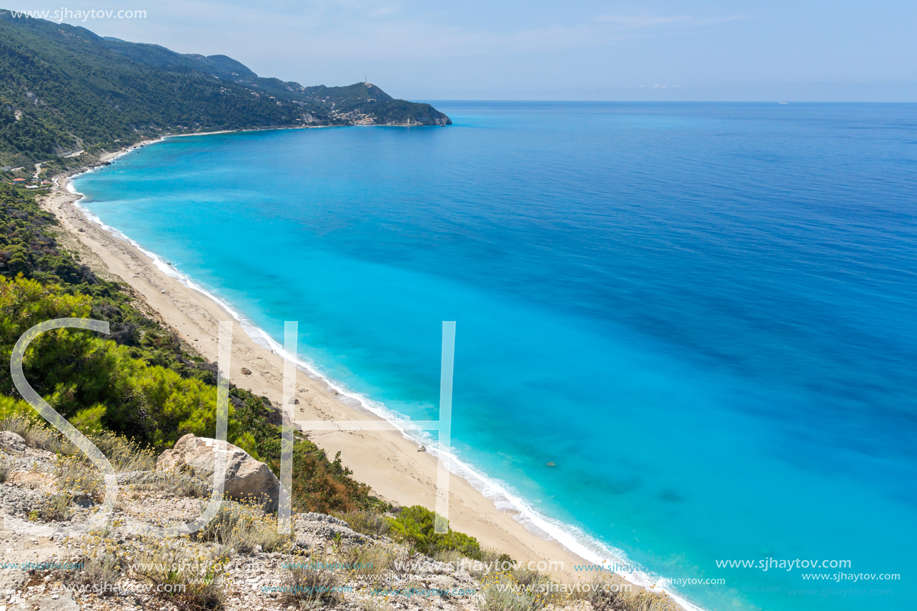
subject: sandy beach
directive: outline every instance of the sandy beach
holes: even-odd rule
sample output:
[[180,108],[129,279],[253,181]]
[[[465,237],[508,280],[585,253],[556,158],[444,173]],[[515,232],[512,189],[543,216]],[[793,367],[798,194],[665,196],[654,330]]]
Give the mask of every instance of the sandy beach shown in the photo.
[[[176,332],[182,340],[209,361],[217,361],[218,322],[235,318],[217,302],[161,271],[147,255],[127,241],[117,238],[87,218],[75,203],[80,196],[67,191],[67,175],[56,176],[54,189],[42,202],[43,207],[56,216],[62,227],[61,244],[79,254],[82,260],[100,275],[127,283],[149,307],[149,313]],[[341,451],[341,459],[356,479],[369,485],[380,499],[403,506],[420,505],[435,510],[438,460],[396,430],[358,430],[354,431],[315,431],[308,433],[310,439],[332,456]],[[543,571],[564,582],[587,581],[596,574],[575,572],[573,564],[590,564],[556,541],[545,540],[505,513],[464,479],[453,474],[450,480],[450,527],[478,538],[483,547],[496,549],[533,568],[552,567]],[[274,405],[282,405],[283,359],[271,350],[260,346],[235,322],[233,332],[231,382],[258,395],[268,397]],[[297,371],[295,420],[355,421],[383,420],[341,402],[343,397],[323,380]],[[113,154],[101,159],[105,162],[117,155]]]

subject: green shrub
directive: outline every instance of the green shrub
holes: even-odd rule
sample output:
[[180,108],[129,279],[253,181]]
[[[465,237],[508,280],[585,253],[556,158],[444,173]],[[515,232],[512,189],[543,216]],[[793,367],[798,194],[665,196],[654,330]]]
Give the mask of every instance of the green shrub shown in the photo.
[[436,513],[421,506],[412,506],[401,510],[396,518],[388,518],[390,531],[393,538],[411,545],[415,550],[428,556],[432,556],[441,551],[454,550],[469,558],[476,559],[481,559],[482,555],[480,545],[474,537],[449,529],[445,534],[434,533]]
[[[88,433],[97,433],[106,428],[160,448],[169,447],[185,433],[212,437],[215,431],[216,395],[214,388],[195,378],[186,378],[173,369],[150,363],[134,356],[134,348],[116,343],[94,332],[78,329],[59,329],[41,334],[31,343],[23,364],[26,377],[35,390],[64,418],[73,419]],[[8,362],[15,343],[26,330],[43,321],[63,317],[86,318],[91,317],[91,297],[83,294],[69,295],[54,285],[47,285],[19,276],[11,280],[0,276],[0,360]],[[250,445],[250,436],[241,430],[230,405],[229,440],[240,445]],[[14,392],[11,376],[0,374],[0,392],[10,395]]]

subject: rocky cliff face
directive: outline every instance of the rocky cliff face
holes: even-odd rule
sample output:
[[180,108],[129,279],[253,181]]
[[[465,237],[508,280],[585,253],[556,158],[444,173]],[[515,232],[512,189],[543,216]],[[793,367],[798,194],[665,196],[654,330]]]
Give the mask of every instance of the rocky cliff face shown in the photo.
[[[179,473],[181,464],[207,472],[214,440],[190,437],[156,461],[168,471],[156,470],[150,457],[137,469],[119,473],[120,495],[109,528],[69,536],[61,528],[83,526],[99,506],[100,495],[105,495],[89,464],[26,444],[21,436],[3,431],[0,435],[0,463],[4,482],[0,484],[0,608],[20,610],[97,611],[151,609],[166,611],[233,610],[243,611],[330,608],[381,611],[395,608],[419,611],[434,606],[445,611],[476,608],[477,581],[467,572],[423,556],[383,536],[357,533],[341,519],[318,513],[294,513],[290,534],[278,533],[276,516],[252,505],[226,500],[211,524],[192,536],[165,538],[135,534],[128,526],[138,521],[161,526],[191,521],[200,516],[210,493],[203,478],[194,487]],[[236,465],[256,461],[231,450]]]
[[390,122],[383,125],[412,127],[413,126],[444,126],[453,124],[451,119],[442,113],[438,113],[435,115],[425,114],[427,113],[408,118],[402,122]]

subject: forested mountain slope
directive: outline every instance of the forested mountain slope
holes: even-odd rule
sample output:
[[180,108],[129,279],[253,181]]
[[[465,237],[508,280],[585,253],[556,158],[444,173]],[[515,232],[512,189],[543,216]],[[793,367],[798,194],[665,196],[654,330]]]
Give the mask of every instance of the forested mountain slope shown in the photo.
[[179,54],[157,45],[141,44],[100,37],[86,29],[33,18],[16,17],[7,10],[0,11],[0,170],[101,147],[113,148],[151,136],[172,133],[281,126],[377,124],[400,125],[447,125],[451,120],[428,104],[417,104],[392,98],[376,86],[364,82],[345,87],[304,87],[296,83],[260,77],[240,63],[228,57]]

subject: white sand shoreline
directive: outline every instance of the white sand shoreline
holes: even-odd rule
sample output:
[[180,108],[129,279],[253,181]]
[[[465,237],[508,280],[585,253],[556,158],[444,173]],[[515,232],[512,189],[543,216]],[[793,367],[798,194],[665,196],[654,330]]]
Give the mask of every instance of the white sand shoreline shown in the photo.
[[[117,231],[89,220],[68,180],[96,168],[89,168],[53,179],[58,188],[45,199],[44,206],[58,218],[65,230],[87,247],[110,272],[135,289],[177,334],[210,361],[216,361],[216,326],[219,320],[233,319],[243,327],[245,334],[234,333],[231,382],[268,398],[276,405],[281,404],[282,346],[249,322],[235,309]],[[406,423],[380,405],[347,389],[322,375],[319,366],[299,360],[297,419],[336,420],[388,420],[396,426],[390,431],[332,431],[310,434],[311,439],[330,454],[342,451],[342,462],[353,471],[355,478],[370,485],[380,498],[403,505],[419,504],[434,509],[437,461],[435,444],[428,444],[430,452],[417,452],[417,442],[404,431]],[[613,563],[619,566],[628,565],[625,557],[587,548],[559,524],[554,524],[490,479],[449,455],[442,456],[453,474],[450,495],[450,525],[477,538],[485,546],[501,550],[520,562],[562,562],[564,569],[546,571],[567,582],[587,580],[595,574],[575,572],[573,564]],[[139,148],[174,136],[140,142],[126,149],[103,156],[100,163],[108,162]],[[644,573],[620,577],[638,585],[652,586],[653,579]],[[677,596],[672,597],[686,609],[699,609]],[[232,132],[228,130],[203,134],[181,134],[177,136],[207,135]],[[248,377],[241,374],[242,366],[254,372]],[[520,515],[528,518],[528,525],[519,520]],[[501,512],[495,501],[505,507]]]

